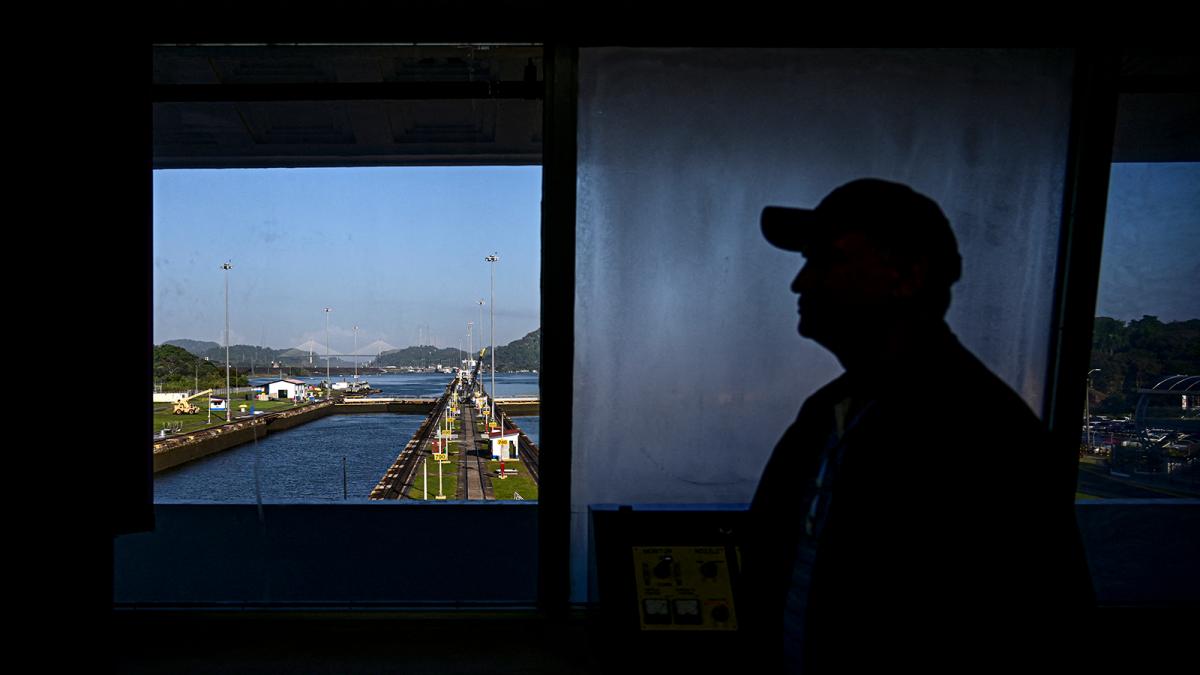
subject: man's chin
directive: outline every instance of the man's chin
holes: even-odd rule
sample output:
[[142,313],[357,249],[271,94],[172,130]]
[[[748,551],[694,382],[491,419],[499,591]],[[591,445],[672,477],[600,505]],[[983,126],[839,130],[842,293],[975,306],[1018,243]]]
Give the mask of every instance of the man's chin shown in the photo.
[[802,318],[798,325],[797,329],[800,336],[814,341],[823,346],[827,347],[832,338],[830,331],[824,330],[819,323],[814,325],[813,320],[806,321]]
[[815,331],[811,321],[807,321],[802,317],[798,323],[797,332],[803,337],[811,339],[815,339],[819,331]]

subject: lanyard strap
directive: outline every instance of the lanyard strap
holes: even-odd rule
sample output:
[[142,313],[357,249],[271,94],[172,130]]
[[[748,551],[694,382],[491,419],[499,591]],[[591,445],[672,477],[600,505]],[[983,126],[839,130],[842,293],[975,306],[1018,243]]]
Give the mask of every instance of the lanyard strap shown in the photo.
[[855,415],[840,437],[835,432],[830,434],[823,452],[822,462],[814,482],[815,488],[805,520],[805,534],[813,539],[814,545],[822,532],[827,522],[832,502],[832,489],[834,480],[839,472],[846,448],[846,439],[876,402],[872,399]]

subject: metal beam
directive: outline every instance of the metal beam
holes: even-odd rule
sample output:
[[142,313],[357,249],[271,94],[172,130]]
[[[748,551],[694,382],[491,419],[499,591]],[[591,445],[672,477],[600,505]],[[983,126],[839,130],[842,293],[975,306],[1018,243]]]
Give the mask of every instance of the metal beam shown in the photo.
[[541,236],[541,314],[543,330],[539,384],[542,405],[540,447],[552,449],[539,459],[539,558],[538,605],[550,623],[560,625],[568,619],[570,590],[572,436],[575,286],[576,188],[578,77],[578,47],[556,45],[545,48],[546,104],[544,108],[544,155]]
[[1062,472],[1054,480],[1061,481],[1063,494],[1072,497],[1078,477],[1079,426],[1086,394],[1087,371],[1089,367],[1103,238],[1103,233],[1117,113],[1119,54],[1117,50],[1081,50],[1077,54],[1062,216],[1055,289],[1055,313],[1049,353],[1043,416],[1052,435],[1053,470]]
[[152,102],[157,103],[214,103],[415,100],[465,100],[500,99],[539,100],[544,96],[544,83],[537,81],[504,82],[498,81],[481,81],[477,82],[394,82],[372,83],[290,83],[268,84],[171,85],[163,84],[152,85]]

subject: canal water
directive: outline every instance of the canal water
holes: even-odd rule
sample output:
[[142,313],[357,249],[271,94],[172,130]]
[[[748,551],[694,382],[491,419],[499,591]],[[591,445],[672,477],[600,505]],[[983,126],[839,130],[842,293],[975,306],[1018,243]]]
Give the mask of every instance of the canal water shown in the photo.
[[[254,503],[259,498],[265,502],[352,501],[363,502],[419,426],[425,416],[377,413],[333,415],[154,475],[155,501],[159,503],[183,502]],[[452,376],[444,374],[391,374],[362,377],[382,392],[373,397],[438,397]],[[537,396],[537,373],[497,373],[496,384],[497,396]],[[521,417],[514,420],[534,442],[538,442],[538,417]],[[315,384],[323,378],[295,378]],[[270,379],[254,379],[251,384],[262,384]],[[345,467],[343,488],[343,459]]]

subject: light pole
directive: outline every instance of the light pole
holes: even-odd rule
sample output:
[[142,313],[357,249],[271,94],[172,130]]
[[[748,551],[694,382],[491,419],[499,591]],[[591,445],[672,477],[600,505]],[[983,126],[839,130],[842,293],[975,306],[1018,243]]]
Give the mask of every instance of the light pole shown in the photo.
[[[210,404],[208,412],[208,422],[206,423],[211,423],[211,393],[209,399]],[[211,361],[210,357],[205,356],[204,359],[205,362],[209,362]]]
[[[479,320],[477,324],[482,331],[482,309],[485,303],[483,299],[479,299],[477,303],[479,311]],[[482,367],[481,361],[478,365],[480,370]],[[481,381],[478,388],[481,389]],[[482,335],[481,337],[481,344],[482,342]]]
[[231,420],[231,401],[230,378],[229,337],[229,318],[228,307],[229,285],[228,272],[233,268],[231,261],[227,261],[222,265],[222,269],[226,271],[225,278],[225,335],[226,357],[226,389],[225,393],[226,405],[226,414],[227,422]]
[[477,301],[479,312],[479,320],[477,324],[482,331],[482,307],[484,306],[485,302],[482,298]]
[[330,363],[329,324],[329,313],[331,312],[331,308],[327,307],[324,310],[326,317],[326,353],[327,371],[326,390],[325,392],[327,400],[331,399],[332,385],[330,374]]
[[354,332],[354,353],[355,371],[354,378],[356,383],[358,378],[357,357],[357,335],[358,327],[356,324],[353,328]]
[[1093,452],[1092,441],[1092,432],[1090,424],[1090,394],[1092,377],[1092,373],[1102,370],[1098,368],[1092,368],[1087,375],[1087,390],[1085,396],[1085,417],[1087,446],[1086,451],[1089,455]]
[[490,264],[491,276],[491,305],[489,309],[491,328],[491,414],[490,419],[494,421],[496,419],[495,412],[495,399],[496,395],[495,380],[495,346],[494,323],[494,275],[495,263],[499,261],[499,257],[497,253],[491,255],[484,258]]

